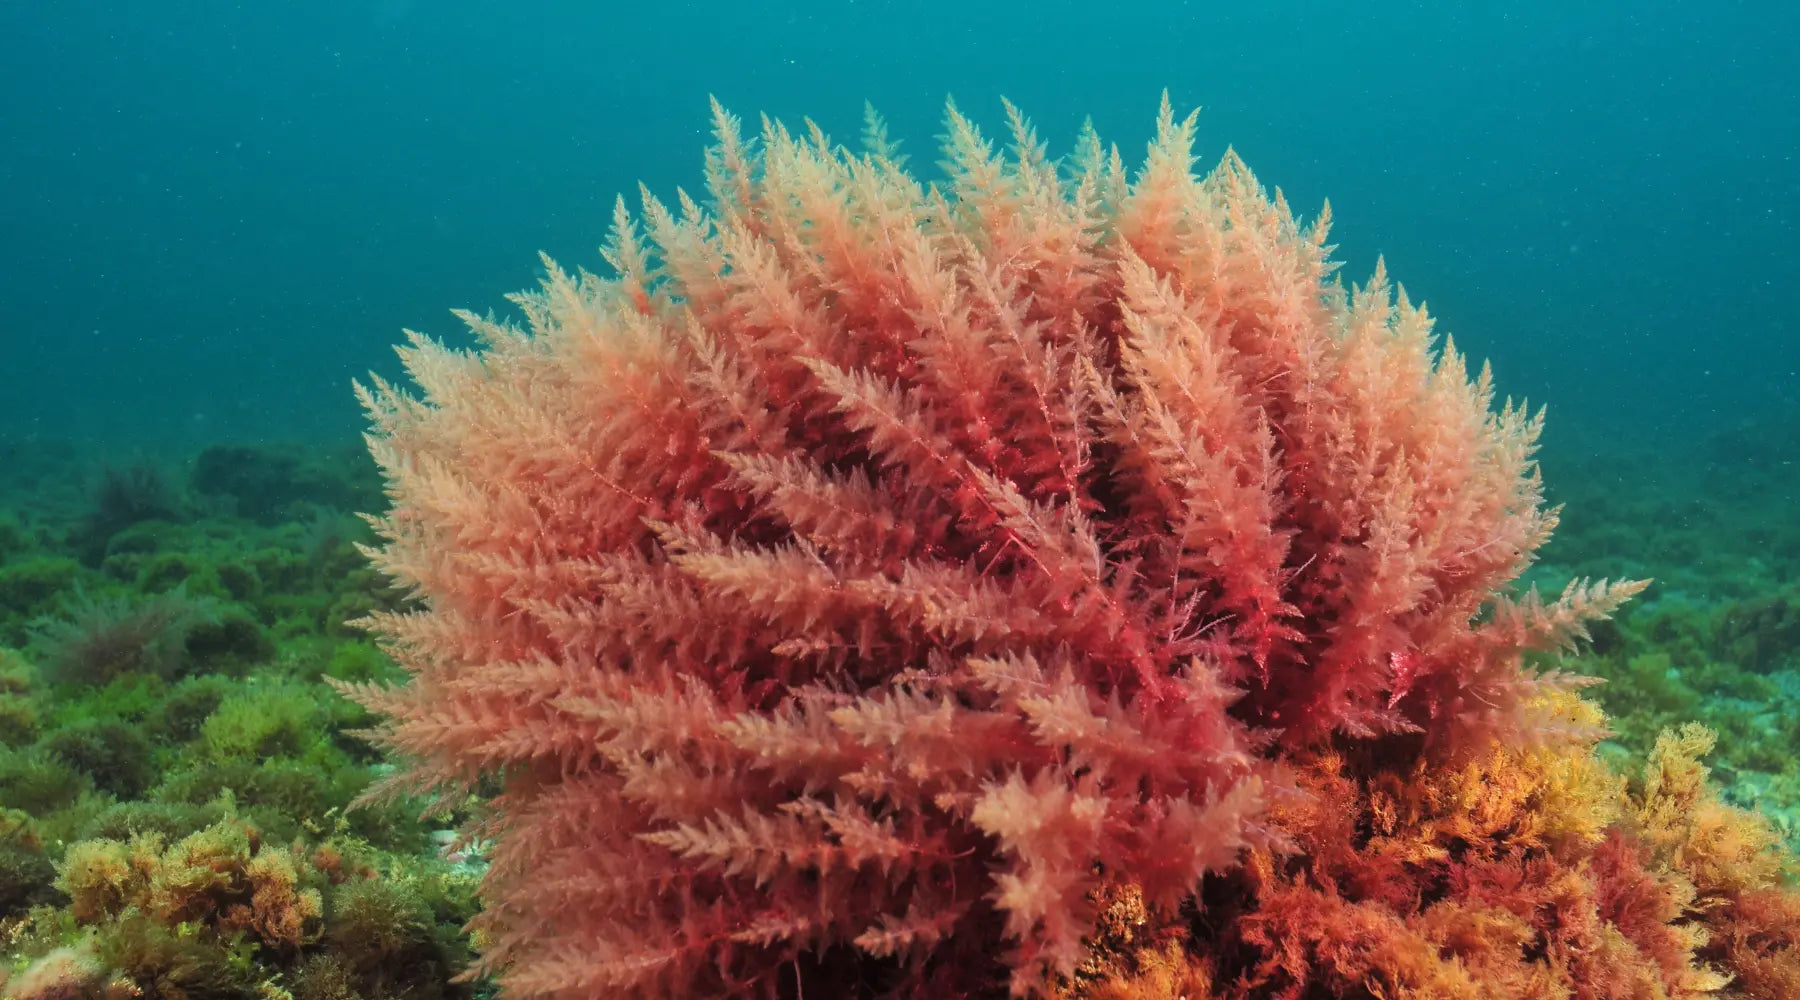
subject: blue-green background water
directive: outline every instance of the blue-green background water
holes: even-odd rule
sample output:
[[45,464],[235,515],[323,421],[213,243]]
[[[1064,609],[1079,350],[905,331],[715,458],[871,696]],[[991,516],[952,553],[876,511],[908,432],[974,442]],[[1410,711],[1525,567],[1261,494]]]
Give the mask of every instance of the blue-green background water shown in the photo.
[[1132,157],[1143,147],[1161,90],[1202,111],[1204,164],[1230,144],[1309,216],[1328,196],[1348,277],[1365,277],[1377,253],[1471,353],[1495,360],[1502,389],[1552,404],[1553,427],[1661,440],[1770,412],[1796,395],[1800,185],[1800,7],[1776,2],[1268,3],[687,3],[149,2],[0,4],[0,337],[9,376],[0,397],[0,438],[81,437],[115,444],[344,437],[360,426],[347,383],[369,367],[385,368],[402,326],[454,336],[449,306],[489,307],[534,280],[537,251],[593,267],[613,197],[643,181],[661,194],[696,183],[711,93],[742,115],[812,116],[840,139],[855,139],[865,98],[882,110],[920,167],[928,167],[945,97],[996,124],[1003,94],[1029,111],[1052,146],[1065,148],[1085,115]]

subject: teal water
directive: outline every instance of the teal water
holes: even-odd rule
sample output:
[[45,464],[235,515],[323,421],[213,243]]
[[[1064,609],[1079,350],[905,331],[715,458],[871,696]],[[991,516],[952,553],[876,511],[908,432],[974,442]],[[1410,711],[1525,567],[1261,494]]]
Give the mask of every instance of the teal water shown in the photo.
[[1052,146],[1065,148],[1085,115],[1134,155],[1165,87],[1179,106],[1201,106],[1205,158],[1231,144],[1308,215],[1329,196],[1347,276],[1360,280],[1378,253],[1473,354],[1494,359],[1504,390],[1551,403],[1556,428],[1647,437],[1710,432],[1793,399],[1800,353],[1790,293],[1800,261],[1800,127],[1799,12],[1776,2],[1428,4],[987,3],[671,4],[343,2],[249,4],[186,1],[0,5],[0,333],[13,377],[0,397],[0,438],[87,438],[128,445],[232,439],[337,439],[359,428],[347,382],[368,368],[386,369],[401,327],[455,335],[450,306],[489,307],[534,279],[536,251],[594,266],[612,198],[643,180],[661,194],[696,184],[710,93],[743,115],[812,116],[844,141],[856,138],[865,99],[883,111],[918,163],[928,162],[947,95],[982,121],[999,122],[1002,94],[1029,111]]

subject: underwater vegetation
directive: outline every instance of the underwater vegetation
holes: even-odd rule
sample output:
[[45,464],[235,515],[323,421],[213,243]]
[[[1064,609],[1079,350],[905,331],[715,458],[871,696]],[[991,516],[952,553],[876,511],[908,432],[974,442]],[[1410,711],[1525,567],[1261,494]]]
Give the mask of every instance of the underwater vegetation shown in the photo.
[[1796,906],[1774,828],[1718,799],[1700,762],[1714,735],[1693,724],[1657,735],[1630,782],[1595,751],[1608,730],[1568,655],[1645,584],[1569,578],[1552,600],[1519,583],[1556,526],[1534,463],[1540,420],[1495,395],[1380,267],[1363,287],[1335,281],[1323,219],[1305,227],[1232,156],[1197,178],[1192,127],[1164,105],[1146,160],[1132,172],[1091,133],[1057,164],[1015,111],[1004,153],[952,110],[939,186],[915,180],[872,117],[861,154],[771,122],[753,142],[717,108],[705,203],[617,208],[604,278],[551,268],[540,290],[515,296],[525,326],[462,314],[482,346],[468,354],[415,335],[402,355],[421,396],[378,381],[364,393],[392,499],[374,561],[423,601],[368,618],[408,681],[338,686],[383,719],[376,734],[405,767],[370,795],[466,796],[497,781],[472,829],[494,843],[482,888],[481,965],[511,997],[782,995],[1357,997],[1779,997],[1800,980]]
[[[327,688],[324,677],[364,682],[393,672],[389,659],[342,622],[402,601],[353,549],[366,536],[345,513],[290,499],[294,519],[264,526],[255,519],[267,502],[249,505],[158,471],[156,493],[167,500],[152,517],[106,519],[94,512],[117,509],[116,488],[67,490],[52,500],[13,494],[0,517],[0,572],[15,597],[0,610],[0,920],[0,995],[12,1000],[84,997],[434,998],[470,995],[453,977],[470,961],[464,924],[474,911],[475,870],[438,857],[443,841],[409,809],[346,810],[384,766],[349,731],[370,720]],[[340,474],[339,495],[370,494],[367,462]],[[79,465],[53,463],[57,480],[84,481]],[[289,448],[268,464],[292,468]],[[331,460],[323,451],[306,460],[323,467]]]
[[216,444],[157,461],[0,441],[0,599],[0,999],[848,996],[1279,999],[1800,997],[1800,897],[1790,865],[1800,836],[1800,526],[1792,517],[1799,423],[1778,416],[1647,455],[1548,453],[1540,486],[1537,417],[1505,404],[1381,270],[1360,288],[1337,283],[1323,219],[1305,226],[1234,157],[1196,177],[1192,129],[1165,106],[1148,157],[1134,170],[1090,133],[1057,162],[1015,111],[1002,149],[952,111],[942,181],[927,188],[871,115],[862,153],[772,123],[754,140],[718,110],[706,201],[617,211],[607,278],[559,271],[517,299],[524,328],[465,314],[481,345],[462,353],[417,336],[404,354],[421,394],[370,386],[375,463],[337,446]]

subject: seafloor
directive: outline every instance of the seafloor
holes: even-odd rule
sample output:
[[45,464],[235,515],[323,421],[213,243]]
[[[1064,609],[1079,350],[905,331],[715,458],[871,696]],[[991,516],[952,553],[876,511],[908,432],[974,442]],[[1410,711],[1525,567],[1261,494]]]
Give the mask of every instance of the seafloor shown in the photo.
[[[418,997],[478,995],[484,986],[455,980],[473,952],[462,926],[474,911],[479,852],[450,838],[457,815],[422,822],[407,804],[346,808],[386,766],[354,733],[371,720],[326,683],[390,678],[396,669],[349,621],[408,600],[367,568],[356,546],[370,537],[357,512],[381,509],[380,479],[359,447],[213,445],[179,454],[113,454],[63,443],[0,441],[0,975],[94,935],[68,962],[104,962],[156,996]],[[1528,579],[1553,592],[1574,576],[1655,577],[1655,586],[1614,620],[1600,624],[1583,654],[1559,664],[1608,681],[1593,690],[1617,733],[1602,749],[1630,774],[1662,728],[1697,720],[1720,734],[1710,765],[1731,801],[1763,810],[1796,848],[1800,840],[1800,414],[1631,451],[1606,438],[1593,446],[1553,431],[1542,461],[1551,501],[1565,505],[1562,528]]]

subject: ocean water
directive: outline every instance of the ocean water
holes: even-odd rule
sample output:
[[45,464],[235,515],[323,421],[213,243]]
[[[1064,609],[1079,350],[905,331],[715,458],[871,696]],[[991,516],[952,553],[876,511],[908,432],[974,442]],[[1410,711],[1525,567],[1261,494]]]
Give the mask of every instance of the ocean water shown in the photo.
[[1378,254],[1472,354],[1494,360],[1503,390],[1550,404],[1556,427],[1646,440],[1702,434],[1792,405],[1800,359],[1793,295],[1800,263],[1799,13],[1791,3],[1731,2],[1437,4],[980,2],[678,3],[163,2],[76,2],[0,4],[0,337],[10,378],[0,398],[0,438],[75,437],[112,444],[337,438],[360,426],[347,384],[366,369],[390,370],[389,347],[403,327],[456,336],[448,307],[488,308],[535,278],[537,251],[591,267],[616,194],[696,186],[711,94],[743,116],[811,117],[844,141],[856,138],[865,99],[885,114],[919,167],[928,167],[946,98],[997,127],[1004,95],[1028,111],[1053,149],[1066,148],[1085,116],[1131,157],[1146,139],[1160,92],[1202,111],[1203,165],[1230,144],[1309,216],[1328,197],[1348,278],[1365,277]]

